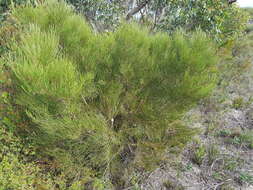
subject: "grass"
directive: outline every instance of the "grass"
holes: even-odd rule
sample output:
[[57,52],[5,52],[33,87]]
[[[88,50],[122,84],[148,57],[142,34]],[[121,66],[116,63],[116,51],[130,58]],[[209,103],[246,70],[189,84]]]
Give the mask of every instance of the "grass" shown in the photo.
[[231,171],[235,171],[240,165],[238,162],[238,160],[234,158],[229,158],[224,160],[225,164],[224,165],[224,169]]
[[170,181],[171,180],[166,180],[168,181],[165,181],[163,185],[165,185],[163,186],[167,188],[165,189],[172,190],[185,190],[185,188],[183,186],[176,184],[175,183]]
[[247,183],[248,184],[253,185],[253,176],[247,173],[240,173],[239,179],[241,183]]
[[222,129],[224,130],[220,130],[217,134],[217,136],[224,137],[229,137],[231,135],[231,131],[227,129]]
[[197,164],[200,165],[201,165],[203,160],[204,160],[206,154],[206,150],[205,146],[201,145],[195,149],[193,155],[192,161]]
[[235,190],[231,185],[227,184],[223,184],[220,186],[220,190]]
[[249,132],[244,132],[240,134],[236,135],[238,136],[233,136],[228,139],[227,138],[227,142],[228,142],[234,145],[247,148],[252,149],[253,145],[253,132],[251,131],[247,131]]
[[222,130],[217,133],[217,136],[224,137],[226,137],[226,142],[242,147],[246,147],[247,148],[252,149],[253,145],[253,132],[251,130],[245,131],[237,130],[236,128],[231,130],[227,129]]
[[211,144],[213,145],[210,145],[207,149],[207,156],[209,165],[210,165],[217,159],[220,154],[220,153],[219,149],[217,145]]
[[237,109],[241,109],[244,105],[245,104],[243,98],[241,97],[234,99],[232,104],[232,108]]

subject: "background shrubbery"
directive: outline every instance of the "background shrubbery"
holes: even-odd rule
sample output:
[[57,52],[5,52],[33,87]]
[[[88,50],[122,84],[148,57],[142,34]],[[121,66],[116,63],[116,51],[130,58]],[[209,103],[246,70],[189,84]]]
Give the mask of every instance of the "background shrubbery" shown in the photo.
[[[237,4],[229,4],[227,0],[214,1],[214,0],[166,0],[132,1],[124,1],[120,0],[116,1],[98,0],[68,0],[78,11],[82,13],[93,27],[95,29],[99,31],[112,30],[120,24],[120,20],[125,19],[134,20],[139,23],[148,26],[151,31],[162,31],[170,33],[177,31],[179,28],[183,28],[188,31],[194,31],[199,28],[200,28],[213,38],[220,46],[223,46],[229,44],[239,36],[242,35],[242,31],[244,30],[247,19],[247,14],[239,8]],[[135,9],[140,7],[139,11],[132,11]]]
[[36,148],[37,157],[44,160],[53,165],[50,171],[56,176],[61,174],[71,183],[86,184],[87,189],[91,181],[94,188],[103,188],[111,183],[122,189],[124,185],[124,176],[130,173],[135,169],[150,169],[162,160],[165,152],[184,145],[196,131],[186,127],[179,121],[183,113],[188,110],[200,99],[208,95],[215,85],[216,79],[216,64],[215,47],[204,33],[200,31],[190,34],[179,30],[169,37],[164,33],[150,34],[148,30],[133,24],[123,24],[114,32],[94,34],[81,16],[75,14],[73,10],[64,3],[58,3],[54,1],[49,1],[34,7],[29,5],[13,9],[11,16],[15,22],[16,29],[12,37],[7,39],[9,51],[1,59],[2,71],[9,82],[4,84],[6,91],[9,95],[7,107],[12,107],[15,113],[22,118],[23,125],[17,124],[16,132],[23,138],[28,136]]
[[[214,1],[212,0],[180,0],[173,4],[167,9],[166,13],[168,16],[160,23],[160,27],[166,30],[173,31],[178,27],[182,27],[189,31],[197,30],[195,28],[200,28],[207,33],[221,46],[229,44],[241,35],[246,25],[245,24],[248,18],[247,14],[245,12],[238,8],[236,4],[228,4],[227,0]],[[175,14],[170,14],[173,12]]]
[[[126,1],[120,0],[115,1],[99,0],[67,0],[68,3],[72,4],[77,12],[81,13],[96,32],[115,30],[124,19],[134,20],[140,24],[145,24],[151,31],[162,31],[171,33],[177,31],[179,27],[189,31],[194,31],[200,28],[213,38],[221,46],[229,44],[241,35],[246,26],[246,24],[248,18],[246,13],[235,4],[229,4],[227,0],[216,1],[210,0],[162,0],[156,1],[152,0],[148,1],[134,1],[130,0]],[[37,1],[35,0],[2,0],[0,3],[0,20],[3,21],[7,14],[11,4],[23,4],[29,2],[35,5]]]
[[246,32],[252,32],[253,30],[253,8],[246,8],[242,9],[249,15],[249,22],[247,23]]
[[53,189],[52,182],[50,185],[49,179],[45,178],[48,176],[43,175],[39,168],[33,164],[29,163],[29,158],[33,157],[34,153],[33,147],[25,145],[20,138],[16,137],[12,132],[7,130],[8,124],[7,126],[6,121],[0,123],[0,146],[1,150],[0,153],[1,157],[0,168],[0,190],[34,190],[38,187],[43,185],[46,189]]

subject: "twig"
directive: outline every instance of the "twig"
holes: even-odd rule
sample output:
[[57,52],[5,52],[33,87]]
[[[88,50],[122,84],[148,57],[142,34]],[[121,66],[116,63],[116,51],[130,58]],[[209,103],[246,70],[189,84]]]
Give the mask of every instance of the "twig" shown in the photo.
[[136,7],[129,11],[127,15],[126,16],[126,20],[128,20],[134,15],[137,13],[143,8],[151,1],[149,0],[145,0]]
[[233,179],[229,179],[225,181],[216,185],[214,188],[214,190],[217,190],[218,187],[226,183],[227,182],[232,180]]

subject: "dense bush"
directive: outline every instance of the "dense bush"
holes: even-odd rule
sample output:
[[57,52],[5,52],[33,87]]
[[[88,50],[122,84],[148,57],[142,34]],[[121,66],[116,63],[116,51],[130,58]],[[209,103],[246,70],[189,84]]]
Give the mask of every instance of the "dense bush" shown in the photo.
[[53,186],[52,183],[50,184],[49,180],[45,181],[46,177],[42,175],[39,168],[33,163],[28,163],[32,161],[28,159],[33,157],[34,151],[33,147],[26,142],[25,146],[21,139],[15,136],[11,130],[9,130],[10,126],[10,121],[6,120],[8,119],[4,117],[0,123],[0,190],[35,190],[39,186],[43,186],[48,189],[52,189]]
[[11,8],[11,6],[15,4],[19,5],[24,4],[28,2],[35,2],[32,0],[1,0],[0,3],[0,57],[2,53],[5,52],[7,48],[5,42],[5,35],[11,35],[13,31],[13,27],[11,23],[10,25],[10,22],[7,22],[9,26],[6,26],[6,18],[7,18],[9,13],[8,13]]
[[17,111],[27,119],[28,125],[24,128],[19,125],[17,130],[27,135],[34,141],[40,155],[46,156],[57,161],[59,170],[65,173],[69,181],[83,178],[82,183],[86,184],[92,180],[97,189],[102,188],[106,185],[99,180],[110,179],[112,183],[122,185],[121,180],[129,168],[151,168],[164,158],[165,152],[185,144],[196,131],[185,126],[179,121],[183,113],[188,110],[199,100],[209,94],[215,84],[216,78],[216,63],[215,48],[206,35],[199,30],[190,35],[178,30],[172,37],[162,33],[150,34],[146,28],[141,28],[134,24],[124,24],[115,32],[99,34],[94,34],[81,16],[75,14],[73,10],[65,4],[51,0],[35,7],[29,6],[16,8],[12,11],[12,15],[15,19],[18,30],[13,38],[9,39],[9,45],[10,51],[0,59],[0,64],[5,64],[14,89],[12,95],[12,106],[19,107]]
[[72,185],[69,185],[65,178],[62,176],[52,176],[45,172],[45,167],[51,168],[50,163],[35,160],[35,147],[28,141],[16,136],[10,129],[12,123],[5,118],[0,122],[0,189],[3,190],[82,190],[81,183],[77,178]]

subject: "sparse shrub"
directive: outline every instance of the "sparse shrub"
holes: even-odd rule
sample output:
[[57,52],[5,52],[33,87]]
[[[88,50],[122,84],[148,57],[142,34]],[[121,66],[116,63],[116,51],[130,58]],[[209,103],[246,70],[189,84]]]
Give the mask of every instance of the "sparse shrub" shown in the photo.
[[253,183],[253,176],[247,173],[240,173],[240,175],[238,179],[241,184],[246,183],[252,185]]
[[[13,13],[20,31],[9,45],[10,51],[0,61],[8,66],[10,77],[16,93],[11,94],[14,104],[19,106],[19,111],[29,120],[30,124],[24,132],[34,140],[40,154],[52,157],[57,161],[69,180],[86,177],[84,184],[90,183],[102,187],[98,180],[104,180],[108,175],[114,184],[119,183],[125,169],[133,167],[150,169],[162,160],[165,150],[179,146],[181,147],[190,140],[195,131],[183,125],[179,120],[184,112],[191,108],[197,101],[209,94],[216,82],[216,59],[214,46],[204,33],[200,31],[190,34],[179,31],[170,37],[163,33],[151,34],[145,28],[141,28],[133,24],[124,24],[115,32],[103,34],[94,34],[81,16],[75,14],[73,10],[64,3],[51,0],[34,7],[30,6],[14,8]],[[201,162],[205,149],[201,147],[196,151],[197,163]]]
[[234,137],[227,140],[227,141],[232,144],[239,146],[241,143],[241,141],[239,137],[237,136]]
[[193,162],[199,165],[201,165],[203,160],[204,160],[204,158],[206,154],[206,148],[202,145],[199,146],[199,148],[198,146],[194,152],[192,160]]
[[226,129],[219,131],[217,135],[223,137],[229,137],[231,135],[231,131]]
[[249,132],[245,132],[239,136],[240,140],[240,141],[242,144],[243,145],[251,149],[253,148],[253,132],[251,131],[247,131]]
[[212,177],[216,180],[220,181],[224,181],[225,179],[225,175],[221,172],[214,172],[212,175]]
[[188,171],[192,170],[192,164],[189,162],[186,166],[185,170]]
[[168,190],[185,190],[185,188],[180,184],[175,183],[177,182],[173,182],[170,180],[168,180],[163,183],[163,184],[166,188]]
[[231,185],[227,184],[222,184],[220,188],[220,190],[235,190]]
[[215,158],[216,160],[219,154],[220,154],[217,146],[212,144],[213,145],[210,145],[207,149],[208,163],[210,166],[215,160]]
[[253,141],[253,133],[250,131],[246,132],[244,132],[239,134],[233,135],[232,134],[228,140],[227,138],[227,142],[231,143],[231,144],[252,149]]
[[243,107],[244,105],[244,101],[242,97],[240,97],[233,100],[232,108],[233,107],[235,109],[239,109]]
[[233,171],[239,166],[241,165],[239,164],[237,159],[231,158],[227,159],[225,159],[224,162],[224,167],[226,170]]

